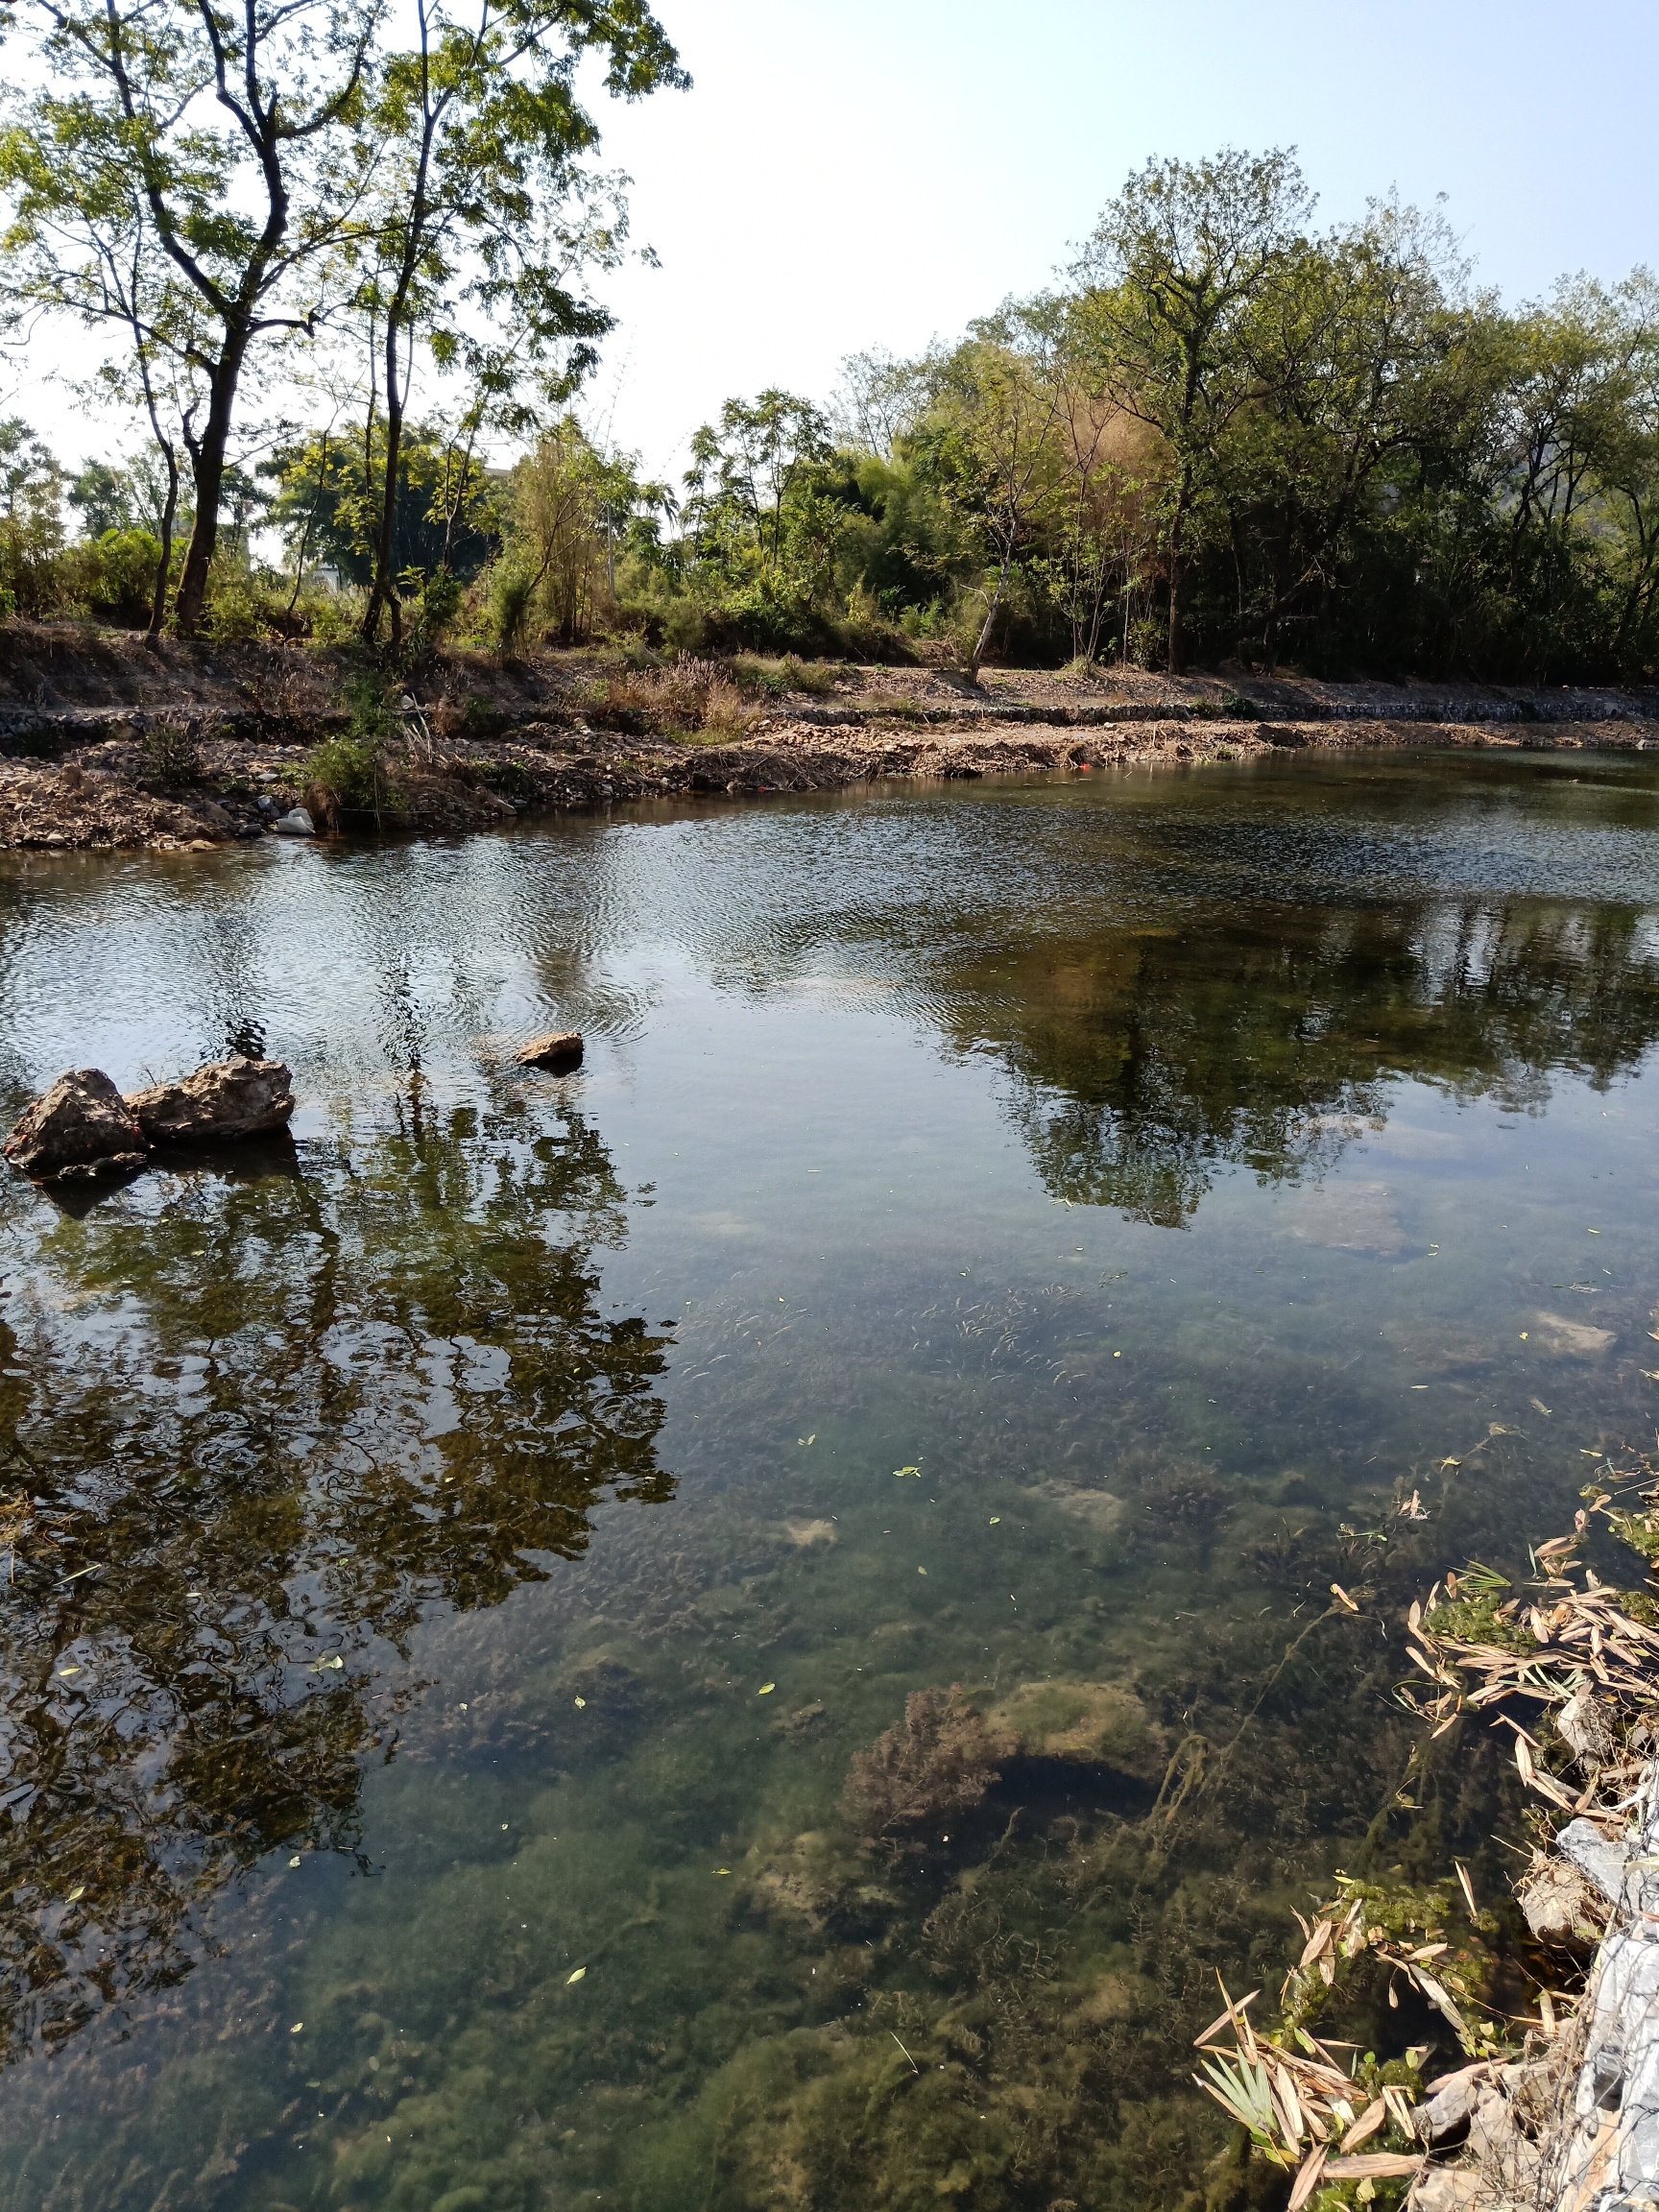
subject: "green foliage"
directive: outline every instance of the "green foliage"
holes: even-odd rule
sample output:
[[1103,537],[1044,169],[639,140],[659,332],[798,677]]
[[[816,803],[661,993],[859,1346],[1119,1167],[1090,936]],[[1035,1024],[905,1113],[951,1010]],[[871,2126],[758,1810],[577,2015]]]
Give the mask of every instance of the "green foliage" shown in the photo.
[[315,794],[326,817],[336,820],[341,811],[376,814],[397,809],[399,800],[389,758],[403,735],[403,725],[390,698],[386,680],[365,672],[353,680],[348,691],[351,718],[347,732],[323,740],[306,759],[304,775],[308,790]]
[[201,755],[195,732],[189,726],[163,721],[147,729],[140,741],[142,772],[146,779],[163,788],[175,787],[194,781],[201,774]]
[[143,628],[149,620],[161,553],[160,541],[144,528],[111,527],[94,540],[71,546],[62,557],[60,591],[64,605],[105,622]]
[[380,748],[368,738],[355,735],[340,735],[324,740],[309,756],[304,770],[308,784],[326,794],[336,807],[357,811],[371,811],[385,804],[388,792]]
[[11,611],[37,616],[53,611],[61,591],[61,556],[65,536],[60,509],[62,474],[51,453],[18,417],[0,421],[0,589]]
[[[299,557],[302,545],[308,565],[330,565],[350,585],[368,585],[373,577],[374,541],[385,459],[385,427],[379,423],[367,461],[362,440],[318,435],[279,450],[261,471],[273,487],[268,519],[287,537],[291,560]],[[411,425],[400,444],[394,544],[395,567],[419,589],[423,580],[445,569],[463,584],[477,576],[491,560],[500,540],[499,498],[477,457],[458,449],[439,425]]]

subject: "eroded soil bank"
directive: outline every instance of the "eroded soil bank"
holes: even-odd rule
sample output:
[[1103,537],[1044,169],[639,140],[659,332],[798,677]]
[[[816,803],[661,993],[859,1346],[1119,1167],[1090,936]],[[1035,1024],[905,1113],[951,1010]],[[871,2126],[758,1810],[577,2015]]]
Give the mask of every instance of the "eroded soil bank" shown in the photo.
[[[412,747],[396,773],[382,826],[441,832],[485,828],[531,810],[582,807],[641,798],[830,789],[887,777],[950,778],[1247,757],[1281,749],[1386,747],[1641,750],[1659,745],[1659,693],[1197,676],[1180,679],[1131,670],[1080,679],[1060,671],[988,670],[977,687],[951,670],[842,665],[776,680],[752,703],[745,731],[665,736],[628,727],[629,714],[596,708],[608,663],[590,654],[550,654],[527,663],[460,653],[435,656],[410,685]],[[305,767],[317,739],[347,727],[351,655],[273,645],[181,644],[61,624],[0,627],[0,846],[39,848],[188,847],[262,836],[295,804],[325,813]],[[183,730],[194,764],[185,776],[157,767],[156,735]]]

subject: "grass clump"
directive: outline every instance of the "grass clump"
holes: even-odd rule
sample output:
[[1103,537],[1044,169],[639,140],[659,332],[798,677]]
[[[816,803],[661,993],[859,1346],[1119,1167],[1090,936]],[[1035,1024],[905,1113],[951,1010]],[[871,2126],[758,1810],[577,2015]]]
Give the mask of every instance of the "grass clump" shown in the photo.
[[778,661],[749,654],[739,654],[732,664],[733,681],[743,690],[780,698],[793,691],[821,697],[833,693],[840,669],[833,663],[804,661],[792,654]]
[[589,701],[589,711],[596,725],[631,735],[736,737],[747,733],[759,722],[763,709],[742,689],[726,663],[683,654],[672,665],[657,669],[625,670],[605,680]]

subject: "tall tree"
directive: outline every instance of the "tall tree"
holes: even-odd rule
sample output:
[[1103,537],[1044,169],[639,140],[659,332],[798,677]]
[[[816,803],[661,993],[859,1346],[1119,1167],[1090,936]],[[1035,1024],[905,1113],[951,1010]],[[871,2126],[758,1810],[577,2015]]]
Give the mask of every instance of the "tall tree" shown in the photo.
[[240,389],[259,340],[314,325],[322,263],[353,224],[363,166],[350,148],[380,18],[379,0],[185,1],[163,12],[150,0],[13,0],[12,16],[24,22],[45,84],[21,97],[0,150],[0,180],[15,200],[9,253],[44,305],[55,265],[72,307],[84,314],[91,287],[72,243],[131,220],[121,181],[135,182],[148,217],[146,246],[162,263],[167,295],[152,326],[194,322],[188,357],[204,383],[204,414],[183,426],[194,485],[194,521],[175,608],[178,627],[188,635],[202,622]]
[[607,90],[627,100],[689,82],[660,23],[638,0],[478,0],[451,8],[445,0],[415,0],[415,44],[392,56],[378,79],[369,123],[376,144],[372,215],[358,247],[361,296],[383,356],[378,380],[386,412],[385,470],[365,633],[373,641],[388,610],[397,633],[396,532],[399,457],[417,347],[424,336],[442,363],[468,351],[458,319],[468,301],[484,310],[494,332],[489,344],[472,343],[474,381],[496,382],[500,400],[525,372],[557,363],[542,397],[563,400],[591,363],[593,341],[612,326],[609,313],[572,288],[583,265],[613,265],[627,228],[615,180],[595,180],[582,166],[599,140],[596,124],[575,96],[574,73],[585,55],[603,56]]
[[954,508],[975,525],[996,574],[967,657],[967,675],[976,684],[1018,563],[1064,495],[1065,447],[1061,433],[1067,396],[1063,313],[1052,301],[1040,301],[1024,307],[1008,307],[974,325],[970,339],[951,355],[940,377],[930,435],[934,469]]
[[1083,318],[1100,383],[1119,406],[1159,432],[1169,449],[1169,474],[1164,547],[1167,575],[1169,668],[1182,670],[1189,548],[1196,509],[1212,487],[1216,445],[1253,388],[1238,328],[1284,255],[1297,239],[1314,203],[1290,152],[1276,149],[1259,156],[1228,150],[1202,162],[1147,162],[1105,210],[1076,271],[1085,288]]

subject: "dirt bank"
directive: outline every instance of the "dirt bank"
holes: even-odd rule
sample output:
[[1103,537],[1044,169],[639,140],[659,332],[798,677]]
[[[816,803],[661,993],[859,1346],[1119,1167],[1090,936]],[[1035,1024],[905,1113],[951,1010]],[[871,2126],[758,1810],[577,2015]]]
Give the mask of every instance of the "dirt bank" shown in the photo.
[[[978,687],[947,669],[778,666],[757,677],[742,735],[629,733],[630,710],[605,705],[615,655],[565,654],[503,664],[484,654],[444,654],[409,681],[419,714],[381,825],[445,833],[503,823],[528,811],[590,806],[643,798],[833,789],[886,777],[947,778],[1247,757],[1284,749],[1429,746],[1548,750],[1659,748],[1659,694],[1252,679],[991,670]],[[347,649],[172,643],[72,625],[0,625],[0,845],[46,850],[202,846],[262,836],[295,804],[326,811],[305,766],[317,739],[347,726],[347,690],[362,665]],[[371,828],[369,816],[345,816],[336,828]]]

